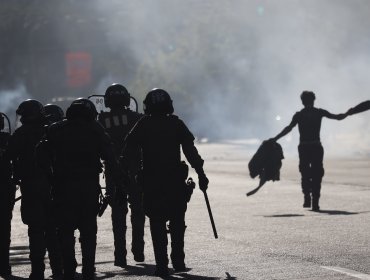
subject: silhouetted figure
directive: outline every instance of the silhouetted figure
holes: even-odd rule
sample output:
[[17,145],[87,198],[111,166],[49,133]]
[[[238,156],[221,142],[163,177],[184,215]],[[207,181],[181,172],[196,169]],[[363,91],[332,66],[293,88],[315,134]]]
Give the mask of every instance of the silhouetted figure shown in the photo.
[[314,107],[315,94],[310,91],[302,91],[301,98],[304,108],[293,116],[291,123],[286,127],[275,137],[270,140],[276,141],[287,134],[298,124],[300,136],[300,142],[298,147],[299,157],[299,168],[301,175],[301,179],[302,191],[304,195],[304,202],[303,207],[310,208],[312,203],[312,211],[319,211],[319,202],[322,178],[324,174],[323,160],[324,152],[320,139],[321,122],[323,117],[326,117],[330,119],[341,120],[347,117],[347,114],[333,114],[325,110]]
[[66,112],[66,120],[52,124],[47,133],[46,142],[39,144],[44,146],[51,158],[54,182],[52,195],[53,195],[59,238],[61,243],[64,269],[64,280],[74,279],[76,269],[75,254],[75,245],[74,230],[79,229],[82,254],[82,271],[83,279],[94,280],[97,226],[97,216],[99,205],[99,196],[100,192],[99,175],[102,171],[101,159],[105,161],[105,176],[116,176],[111,180],[118,186],[118,169],[113,153],[112,146],[109,136],[104,132],[104,128],[96,121],[97,112],[93,103],[85,98],[74,100]]
[[0,113],[0,277],[6,277],[11,275],[11,269],[9,261],[9,253],[11,238],[11,227],[12,213],[14,205],[15,199],[15,193],[16,189],[14,184],[12,181],[12,172],[10,159],[7,155],[7,150],[10,133],[4,131],[4,117],[2,113]]
[[[126,231],[127,229],[126,218],[128,211],[128,202],[130,205],[131,213],[132,239],[131,250],[134,256],[135,261],[140,262],[144,262],[144,231],[145,217],[142,205],[142,187],[137,184],[135,178],[138,172],[140,164],[140,150],[137,148],[130,153],[133,154],[130,161],[125,162],[125,170],[127,170],[129,179],[127,189],[128,193],[125,195],[123,203],[115,201],[110,202],[112,212],[111,214],[114,238],[114,245],[115,249],[114,254],[115,259],[114,264],[121,267],[126,267],[127,263],[126,258],[127,253],[126,246]],[[103,125],[106,131],[110,136],[114,145],[114,153],[118,161],[123,148],[123,143],[126,136],[142,115],[129,109],[131,96],[125,87],[120,84],[113,84],[106,89],[104,99],[105,107],[110,108],[110,112],[101,112],[98,117],[99,122]],[[114,187],[113,182],[106,178],[106,194],[109,198],[113,195]]]
[[153,89],[147,95],[144,101],[144,111],[146,115],[137,123],[126,139],[128,145],[124,151],[124,157],[130,157],[129,153],[137,147],[141,148],[143,157],[142,172],[139,178],[143,183],[144,210],[150,221],[150,227],[156,263],[156,276],[165,277],[169,274],[167,248],[168,243],[166,222],[169,221],[169,230],[171,237],[171,257],[173,268],[177,271],[185,271],[184,233],[186,228],[185,221],[185,214],[187,207],[187,197],[184,185],[184,166],[181,162],[181,147],[187,160],[196,171],[199,177],[199,187],[205,191],[208,186],[208,180],[203,169],[203,161],[194,145],[194,137],[187,127],[177,116],[173,115],[174,111],[171,98],[167,92],[161,89]]
[[20,119],[22,126],[18,128],[10,138],[8,151],[14,168],[14,180],[19,184],[22,195],[21,208],[21,214],[23,223],[28,225],[28,230],[30,253],[30,258],[32,270],[30,275],[30,279],[44,279],[44,272],[45,268],[44,259],[47,247],[53,276],[57,276],[62,274],[61,262],[56,235],[56,230],[51,209],[51,187],[48,176],[36,163],[35,149],[36,145],[44,136],[46,122],[44,109],[41,103],[35,100],[29,99],[20,104],[16,112],[21,117]]

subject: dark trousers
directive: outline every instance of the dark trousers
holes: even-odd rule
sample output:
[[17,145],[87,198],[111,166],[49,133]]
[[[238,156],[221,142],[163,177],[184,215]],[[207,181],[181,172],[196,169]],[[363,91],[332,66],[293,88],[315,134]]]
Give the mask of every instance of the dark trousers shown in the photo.
[[302,191],[304,195],[311,195],[315,199],[319,199],[320,195],[322,178],[323,178],[324,174],[323,162],[324,152],[322,145],[319,143],[313,144],[300,144],[298,148],[299,154],[299,168],[301,175]]
[[46,225],[34,224],[29,224],[28,227],[29,244],[30,252],[30,258],[32,270],[32,275],[43,275],[45,268],[44,259],[47,249],[50,262],[50,266],[53,274],[55,275],[62,274],[62,262],[61,258],[60,245],[57,238],[56,229],[55,225],[53,221],[47,221]]
[[[96,244],[97,234],[97,221],[96,216],[88,217],[78,225],[77,229],[78,229],[80,233],[80,237],[82,257],[82,273],[84,279],[94,279],[95,265]],[[75,237],[74,235],[75,227],[71,225],[64,225],[59,227],[58,234],[60,241],[62,249],[62,253],[64,268],[64,280],[70,279],[69,280],[73,279],[76,271],[77,264],[75,258]]]
[[83,279],[94,280],[96,244],[97,234],[97,217],[100,188],[98,175],[93,174],[85,179],[79,178],[62,182],[57,185],[55,193],[55,205],[57,218],[58,236],[60,241],[64,268],[64,279],[69,280],[74,279],[77,264],[75,258],[75,241],[74,232],[77,228],[80,233],[80,237],[82,256],[82,269]]
[[[171,260],[174,268],[179,267],[185,266],[184,260],[185,258],[184,246],[185,222],[185,211],[175,211],[171,216],[169,220],[169,230],[171,238]],[[169,260],[168,261],[167,247],[168,243],[167,230],[166,224],[167,220],[166,218],[150,217],[150,227],[156,263],[157,268],[160,269],[167,268]]]
[[126,242],[126,235],[127,225],[126,218],[128,211],[128,204],[130,205],[131,215],[132,235],[132,239],[131,250],[134,255],[142,255],[144,252],[144,231],[145,217],[142,205],[141,193],[137,192],[134,192],[129,195],[129,201],[125,200],[122,204],[115,203],[112,207],[112,212],[111,214],[114,238],[114,243],[115,249],[114,253],[115,257],[115,260],[125,260],[127,255]]
[[[13,207],[13,203],[9,201],[11,199],[3,200],[5,194],[0,194],[2,197],[0,201],[0,275],[7,275],[11,274],[11,270],[9,258],[9,254],[11,238],[11,224]],[[14,196],[13,199],[14,201]]]

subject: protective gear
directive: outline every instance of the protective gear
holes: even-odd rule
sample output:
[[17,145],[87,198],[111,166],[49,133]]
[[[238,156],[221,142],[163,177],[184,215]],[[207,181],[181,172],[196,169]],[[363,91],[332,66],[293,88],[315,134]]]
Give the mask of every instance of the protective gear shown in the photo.
[[61,107],[58,106],[54,104],[46,104],[44,107],[46,117],[50,124],[55,122],[60,121],[64,118],[64,112]]
[[[187,176],[187,167],[181,164],[181,148],[187,160],[196,171],[202,171],[203,161],[194,145],[194,137],[182,120],[173,115],[172,101],[166,92],[157,88],[148,93],[144,101],[146,116],[140,119],[126,138],[126,146],[123,151],[123,157],[130,160],[130,151],[136,148],[141,148],[143,163],[142,177],[143,187],[143,199],[145,214],[150,218],[150,227],[156,263],[156,275],[164,277],[168,276],[168,258],[167,249],[168,241],[166,224],[169,220],[171,232],[171,246],[172,252],[171,257],[174,268],[180,270],[185,267],[185,255],[183,251],[183,238],[185,226],[185,214],[187,207],[187,197],[184,184]],[[207,185],[208,181],[204,175],[202,179],[202,186]]]
[[171,97],[170,96],[166,91],[162,89],[155,88],[148,92],[143,102],[144,108],[144,113],[148,115],[162,115],[173,114],[174,110]]
[[27,99],[21,103],[16,111],[16,114],[21,116],[20,120],[22,124],[36,122],[43,119],[45,116],[45,111],[43,106],[39,101],[32,99]]
[[308,105],[313,104],[313,103],[315,99],[315,94],[311,91],[303,91],[301,95],[301,99],[303,104],[306,105]]
[[72,102],[72,103],[66,112],[66,116],[68,120],[79,119],[83,119],[87,121],[91,121],[96,119],[98,113],[94,104],[88,99],[83,98],[79,98]]
[[[131,248],[135,261],[140,262],[144,261],[144,229],[145,217],[142,205],[142,193],[140,185],[136,182],[135,178],[141,162],[140,149],[134,149],[129,152],[133,157],[129,162],[122,158],[121,167],[121,183],[117,186],[106,177],[106,187],[107,194],[110,194],[112,198],[109,203],[112,209],[111,214],[114,239],[114,266],[127,267],[126,255],[127,257],[126,240],[128,205],[130,207],[132,231]],[[123,148],[125,138],[129,132],[143,115],[133,111],[129,108],[130,98],[133,99],[122,85],[118,84],[114,84],[107,88],[105,99],[105,106],[112,109],[108,112],[101,112],[97,118],[109,135],[114,146],[114,151],[117,161]],[[127,190],[123,190],[122,186],[127,187]]]
[[105,107],[109,108],[116,107],[129,107],[130,103],[130,95],[128,91],[123,85],[116,83],[114,83],[107,88],[104,97],[104,103]]
[[[31,279],[42,279],[45,270],[44,259],[47,247],[49,254],[50,263],[53,273],[61,270],[61,261],[58,250],[58,245],[56,235],[56,228],[53,223],[51,207],[51,200],[50,196],[51,190],[51,184],[47,175],[43,169],[37,165],[35,149],[36,146],[44,136],[45,132],[44,122],[38,121],[33,121],[28,120],[11,135],[7,152],[14,166],[13,178],[20,181],[20,189],[22,194],[21,215],[23,223],[28,225],[28,230],[31,266],[32,270]],[[21,116],[25,116],[41,114],[36,109],[41,108],[43,112],[43,106],[36,101],[29,102],[25,101],[20,107]]]

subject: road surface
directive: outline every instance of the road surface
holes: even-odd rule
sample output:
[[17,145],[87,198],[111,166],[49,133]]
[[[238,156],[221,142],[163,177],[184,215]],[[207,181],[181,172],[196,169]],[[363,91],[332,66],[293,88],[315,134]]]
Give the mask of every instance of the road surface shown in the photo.
[[[321,209],[319,213],[302,208],[303,198],[300,188],[300,177],[296,155],[286,156],[281,173],[281,180],[277,182],[269,182],[255,195],[246,198],[246,192],[257,186],[258,182],[250,178],[247,168],[247,164],[255,149],[243,143],[226,143],[202,144],[197,146],[206,161],[205,169],[210,181],[208,193],[219,237],[214,238],[202,192],[196,189],[189,204],[186,220],[187,226],[185,243],[186,251],[186,263],[190,270],[185,273],[171,274],[170,279],[203,279],[207,280],[232,279],[244,280],[249,279],[301,279],[340,280],[370,279],[370,158],[325,158],[325,175],[322,188]],[[109,210],[99,220],[98,242],[96,259],[97,279],[160,279],[153,276],[155,264],[148,223],[146,228],[145,263],[135,263],[129,249],[128,258],[129,267],[123,269],[113,266],[113,241]],[[11,253],[11,261],[13,269],[14,279],[26,279],[30,272],[27,229],[20,220],[19,203],[14,211]],[[81,256],[78,245],[77,256],[80,263]],[[49,264],[45,276],[50,276]],[[78,272],[82,271],[79,265]]]

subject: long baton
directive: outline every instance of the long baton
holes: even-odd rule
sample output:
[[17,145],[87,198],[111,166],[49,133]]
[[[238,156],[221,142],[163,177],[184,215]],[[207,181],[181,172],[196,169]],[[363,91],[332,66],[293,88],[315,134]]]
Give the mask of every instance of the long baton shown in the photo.
[[205,199],[207,207],[207,208],[211,222],[212,227],[215,239],[219,238],[218,237],[217,231],[216,228],[213,217],[209,201],[208,196],[206,192],[207,191],[203,191],[203,192]]

